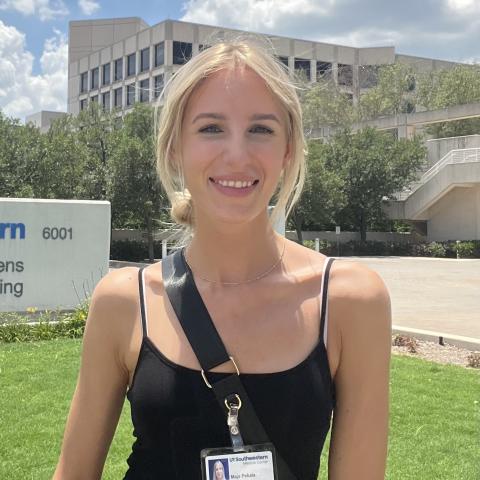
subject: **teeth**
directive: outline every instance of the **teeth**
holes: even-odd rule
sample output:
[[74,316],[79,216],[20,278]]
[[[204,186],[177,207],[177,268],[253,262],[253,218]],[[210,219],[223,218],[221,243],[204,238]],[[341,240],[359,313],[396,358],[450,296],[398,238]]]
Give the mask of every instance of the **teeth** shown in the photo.
[[241,181],[239,180],[235,181],[231,180],[229,181],[219,180],[215,182],[225,187],[242,188],[244,188],[252,186],[254,182],[252,181]]

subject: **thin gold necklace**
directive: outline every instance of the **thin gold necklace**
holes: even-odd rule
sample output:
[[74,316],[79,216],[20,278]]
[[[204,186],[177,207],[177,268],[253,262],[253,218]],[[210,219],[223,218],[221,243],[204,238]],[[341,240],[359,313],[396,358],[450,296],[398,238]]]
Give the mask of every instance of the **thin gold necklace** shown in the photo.
[[[251,283],[260,279],[266,276],[270,273],[279,265],[283,258],[285,251],[286,243],[286,239],[283,244],[282,252],[278,260],[274,264],[261,274],[254,278],[245,281],[239,282],[224,282],[208,279],[199,275],[195,273],[197,277],[205,281],[210,283],[214,283],[229,286],[234,286],[246,284]],[[193,274],[193,270],[187,260],[186,255],[186,249],[185,246],[182,250],[182,256],[187,266]]]

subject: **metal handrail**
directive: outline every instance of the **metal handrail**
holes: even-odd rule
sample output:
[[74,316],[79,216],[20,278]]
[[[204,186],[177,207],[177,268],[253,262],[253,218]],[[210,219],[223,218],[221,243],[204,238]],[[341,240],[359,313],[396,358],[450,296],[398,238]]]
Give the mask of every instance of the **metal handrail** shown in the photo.
[[418,181],[414,182],[409,186],[408,191],[399,192],[395,195],[397,200],[405,200],[423,185],[426,183],[446,165],[450,164],[454,164],[476,162],[480,162],[480,150],[479,146],[474,148],[460,149],[455,149],[451,150],[422,175]]

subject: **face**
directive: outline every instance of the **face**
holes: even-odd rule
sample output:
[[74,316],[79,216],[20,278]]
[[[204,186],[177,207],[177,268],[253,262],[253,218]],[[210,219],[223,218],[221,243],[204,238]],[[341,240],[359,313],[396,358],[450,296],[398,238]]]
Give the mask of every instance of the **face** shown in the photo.
[[223,464],[220,462],[216,462],[214,466],[215,478],[218,479],[224,479],[224,471]]
[[289,146],[287,140],[287,116],[280,104],[272,95],[261,78],[253,70],[237,68],[233,70],[222,70],[207,78],[192,94],[187,104],[182,124],[181,155],[186,186],[192,195],[197,223],[206,222],[242,223],[251,221],[263,215],[267,218],[266,209],[278,183],[282,170],[289,160]]

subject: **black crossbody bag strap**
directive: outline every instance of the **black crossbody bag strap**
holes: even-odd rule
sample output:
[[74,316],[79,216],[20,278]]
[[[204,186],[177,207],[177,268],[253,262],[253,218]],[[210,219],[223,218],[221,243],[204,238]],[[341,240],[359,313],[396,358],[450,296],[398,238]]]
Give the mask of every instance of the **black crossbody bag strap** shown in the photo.
[[[242,402],[241,414],[238,419],[245,443],[252,444],[272,443],[257,415],[238,374],[229,375],[218,381],[210,383],[205,373],[219,365],[231,361],[236,365],[233,359],[229,356],[195,284],[192,273],[183,256],[183,250],[178,250],[162,259],[162,273],[164,287],[170,302],[190,344],[202,368],[202,375],[207,386],[212,389],[222,410],[227,413],[225,399],[239,395]],[[297,480],[277,450],[276,455],[279,476],[281,480]]]

